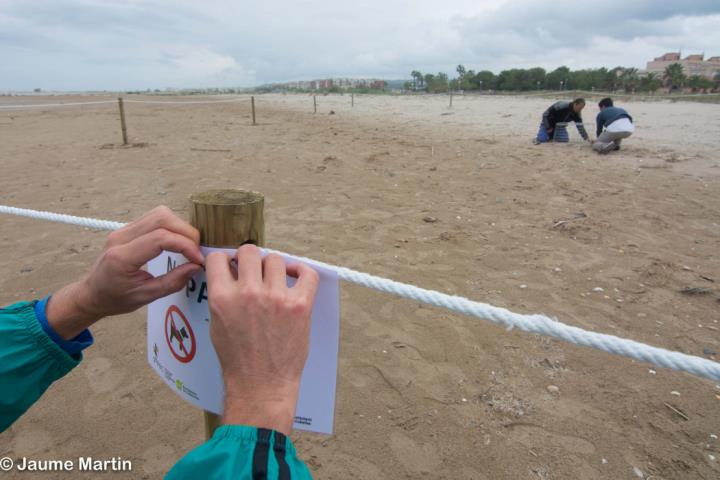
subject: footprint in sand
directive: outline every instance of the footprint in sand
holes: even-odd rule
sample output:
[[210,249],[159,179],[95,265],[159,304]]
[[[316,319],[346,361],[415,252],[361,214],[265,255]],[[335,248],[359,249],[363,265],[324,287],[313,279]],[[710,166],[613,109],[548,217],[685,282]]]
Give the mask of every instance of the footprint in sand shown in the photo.
[[387,472],[382,468],[359,455],[358,456],[341,453],[335,453],[332,457],[332,462],[323,462],[322,471],[317,473],[318,478],[337,479],[372,480],[387,478]]
[[84,372],[91,388],[96,393],[105,393],[113,391],[120,383],[124,376],[124,370],[119,368],[113,367],[113,363],[110,359],[103,357],[95,357],[87,360]]
[[564,435],[547,431],[541,427],[530,424],[519,423],[508,426],[510,433],[508,437],[512,440],[520,443],[530,448],[552,448],[564,451],[564,453],[585,456],[593,454],[596,449],[595,445],[589,441],[578,436],[570,435]]
[[18,455],[28,457],[40,455],[55,447],[55,442],[49,431],[28,427],[18,429],[11,442],[11,451]]
[[390,439],[390,447],[396,458],[409,473],[416,474],[430,473],[436,470],[440,464],[440,459],[437,453],[438,449],[437,446],[428,444],[419,445],[409,437],[398,432],[392,432]]
[[167,445],[160,444],[149,448],[142,455],[140,464],[143,471],[151,476],[151,478],[159,478],[165,475],[180,457],[179,453],[173,448]]

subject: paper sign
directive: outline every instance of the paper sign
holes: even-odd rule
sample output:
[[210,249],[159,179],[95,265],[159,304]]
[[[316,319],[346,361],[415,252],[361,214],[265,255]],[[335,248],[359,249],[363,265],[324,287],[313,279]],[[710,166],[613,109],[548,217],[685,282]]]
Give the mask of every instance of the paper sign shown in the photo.
[[[208,305],[208,293],[205,272],[201,272],[192,278],[185,289],[151,303],[148,308],[147,336],[148,340],[148,361],[161,378],[182,398],[205,410],[222,415],[224,393],[221,369],[209,335],[210,316]],[[319,273],[319,287],[313,307],[309,355],[302,375],[294,428],[332,435],[335,403],[339,337],[339,289],[337,275],[333,271],[312,263],[307,263]],[[182,255],[164,251],[160,256],[148,262],[148,271],[154,276],[160,276],[188,261]],[[217,250],[234,256],[237,250],[200,247],[204,256]],[[283,256],[287,264],[299,262],[291,256]],[[294,284],[295,280],[288,277],[288,286]]]

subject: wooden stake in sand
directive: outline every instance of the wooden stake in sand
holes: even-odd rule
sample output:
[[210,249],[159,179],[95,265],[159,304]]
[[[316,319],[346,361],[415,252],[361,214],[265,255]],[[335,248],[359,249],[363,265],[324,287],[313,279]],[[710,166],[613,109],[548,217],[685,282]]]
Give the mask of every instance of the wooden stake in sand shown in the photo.
[[351,107],[354,107],[354,93],[352,93],[351,96]]
[[251,100],[252,118],[252,124],[253,126],[256,125],[256,121],[255,104],[254,96],[251,96]]
[[127,145],[128,143],[126,123],[125,116],[123,98],[119,96],[118,101],[121,124],[121,128],[123,141],[123,145]]
[[[190,223],[200,231],[200,244],[204,246],[215,247],[236,248],[243,244],[250,243],[263,247],[265,243],[264,224],[264,196],[258,193],[248,191],[227,189],[228,190],[211,190],[195,194],[190,197]],[[220,426],[221,417],[204,411],[206,439],[211,438],[215,430]]]
[[452,108],[453,95],[454,94],[450,93],[449,104],[449,108]]
[[314,112],[315,113],[317,113],[317,108],[316,95],[313,95]]

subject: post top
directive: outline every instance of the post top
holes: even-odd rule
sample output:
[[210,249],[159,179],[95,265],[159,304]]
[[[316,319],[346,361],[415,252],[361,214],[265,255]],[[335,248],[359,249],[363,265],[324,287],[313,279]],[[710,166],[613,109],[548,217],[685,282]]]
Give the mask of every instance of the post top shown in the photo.
[[190,200],[194,204],[217,205],[242,205],[263,202],[264,198],[262,194],[256,192],[237,189],[213,189],[191,195]]

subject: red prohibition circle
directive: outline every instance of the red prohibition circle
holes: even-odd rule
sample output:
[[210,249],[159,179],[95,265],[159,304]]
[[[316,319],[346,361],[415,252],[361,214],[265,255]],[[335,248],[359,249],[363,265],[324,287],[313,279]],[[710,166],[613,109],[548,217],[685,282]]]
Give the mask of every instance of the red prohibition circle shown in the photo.
[[[180,363],[189,363],[194,358],[196,351],[196,340],[192,329],[187,319],[180,309],[176,305],[171,305],[166,312],[165,321],[165,337],[171,353]],[[183,326],[176,325],[173,314],[177,314]],[[185,340],[189,340],[190,344],[190,349],[186,348]],[[173,341],[176,341],[179,352],[174,349]]]

